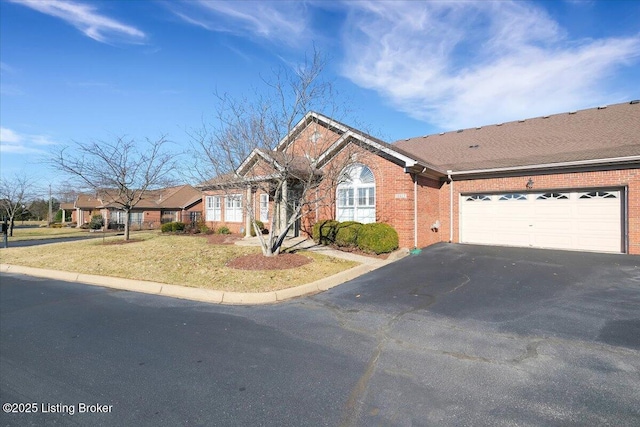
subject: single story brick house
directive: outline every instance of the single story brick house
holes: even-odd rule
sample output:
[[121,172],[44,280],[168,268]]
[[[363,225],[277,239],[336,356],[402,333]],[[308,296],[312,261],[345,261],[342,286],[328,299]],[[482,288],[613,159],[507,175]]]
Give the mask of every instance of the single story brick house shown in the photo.
[[[202,211],[202,193],[190,185],[182,185],[158,190],[146,191],[141,201],[130,211],[130,225],[139,228],[158,228],[162,223],[177,221],[188,223],[200,221]],[[77,223],[78,228],[90,222],[92,217],[98,214],[103,216],[106,226],[117,227],[124,224],[124,211],[104,194],[100,192],[96,195],[86,194],[79,194],[73,204],[73,208],[71,212],[71,222]]]
[[[384,222],[393,226],[399,234],[401,247],[423,247],[439,242],[450,242],[640,254],[640,101],[626,103],[405,139],[390,144],[315,112],[308,113],[272,152],[263,150],[247,159],[239,173],[248,173],[262,160],[267,159],[277,165],[278,155],[286,151],[309,157],[309,147],[322,147],[317,152],[322,159],[320,170],[327,168],[343,156],[347,147],[351,147],[350,155],[357,160],[345,171],[349,179],[336,185],[326,184],[319,189],[333,198],[332,203],[307,212],[300,224],[300,232],[308,233],[312,224],[321,219],[355,220],[362,222]],[[258,219],[267,220],[281,209],[269,194],[241,188],[232,196],[209,183],[203,183],[203,215],[210,226],[226,225],[233,231],[248,232],[247,203],[249,199]]]

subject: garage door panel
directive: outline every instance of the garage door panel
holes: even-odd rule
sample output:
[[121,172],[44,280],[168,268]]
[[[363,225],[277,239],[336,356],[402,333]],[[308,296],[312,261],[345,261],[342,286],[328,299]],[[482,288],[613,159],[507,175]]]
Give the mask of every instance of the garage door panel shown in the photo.
[[528,246],[530,239],[530,232],[517,232],[505,233],[495,232],[492,236],[493,240],[492,244],[505,244],[504,242],[508,241],[510,245],[517,246]]
[[469,197],[464,195],[461,199],[460,230],[462,242],[473,243],[565,249],[588,250],[611,252],[622,252],[622,218],[621,191],[596,190],[594,191],[573,191],[521,194],[499,194]]

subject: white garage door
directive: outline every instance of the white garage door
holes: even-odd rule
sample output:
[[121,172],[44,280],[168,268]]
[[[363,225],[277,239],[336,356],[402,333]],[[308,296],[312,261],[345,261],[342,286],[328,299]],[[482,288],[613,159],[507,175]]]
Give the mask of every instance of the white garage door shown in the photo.
[[593,191],[565,191],[537,193],[481,194],[462,195],[460,206],[461,242],[468,243],[595,251],[604,252],[622,252],[622,191],[595,190]]

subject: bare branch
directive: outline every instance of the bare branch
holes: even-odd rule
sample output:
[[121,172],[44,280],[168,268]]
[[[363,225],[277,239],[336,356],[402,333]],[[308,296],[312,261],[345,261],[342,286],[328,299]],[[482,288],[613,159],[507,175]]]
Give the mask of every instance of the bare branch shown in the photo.
[[[201,188],[222,192],[227,195],[245,193],[247,188],[268,194],[276,209],[270,216],[269,236],[259,236],[264,255],[277,255],[288,232],[302,217],[320,206],[329,206],[335,199],[334,192],[325,190],[322,182],[332,184],[339,181],[347,166],[355,158],[347,153],[350,148],[342,148],[339,159],[328,164],[320,162],[322,155],[335,141],[330,130],[318,125],[319,139],[311,142],[296,140],[295,127],[310,111],[323,110],[335,117],[341,109],[336,106],[337,98],[330,83],[321,79],[326,60],[314,49],[312,56],[306,57],[303,63],[294,67],[273,70],[272,79],[263,79],[267,92],[256,91],[253,100],[231,98],[226,94],[216,94],[217,105],[212,122],[191,133],[195,157],[207,160],[197,170],[206,174],[200,176]],[[257,230],[254,200],[245,200],[243,206],[253,228]],[[309,119],[308,127],[314,127],[313,120]]]
[[51,158],[49,162],[51,166],[67,175],[69,179],[83,190],[89,190],[103,197],[103,203],[122,209],[125,213],[125,239],[129,240],[129,213],[143,198],[146,191],[173,185],[172,173],[176,170],[176,160],[174,156],[166,152],[165,148],[168,143],[165,135],[154,141],[147,139],[144,144],[138,144],[135,140],[119,137],[112,141],[93,141],[87,144],[75,142],[72,146],[61,147]]

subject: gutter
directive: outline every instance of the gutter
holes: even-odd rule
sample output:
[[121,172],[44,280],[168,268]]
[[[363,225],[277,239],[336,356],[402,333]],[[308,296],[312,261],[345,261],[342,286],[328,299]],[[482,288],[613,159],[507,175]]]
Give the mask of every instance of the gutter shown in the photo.
[[596,159],[551,163],[518,166],[495,168],[480,169],[460,171],[454,172],[450,170],[447,171],[447,175],[450,181],[452,175],[460,176],[465,175],[487,174],[494,173],[512,172],[551,169],[587,166],[616,164],[625,163],[633,163],[640,162],[640,155],[635,156],[617,157],[614,158]]

